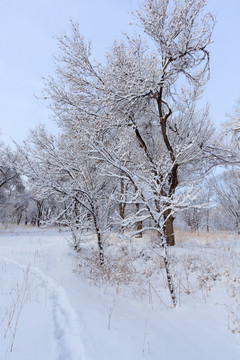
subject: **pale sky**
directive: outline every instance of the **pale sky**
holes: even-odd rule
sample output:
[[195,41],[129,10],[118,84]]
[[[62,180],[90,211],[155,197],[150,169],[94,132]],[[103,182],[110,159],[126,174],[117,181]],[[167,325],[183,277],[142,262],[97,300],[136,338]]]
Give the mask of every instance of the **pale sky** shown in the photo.
[[[80,23],[80,31],[87,39],[92,41],[93,52],[96,59],[103,58],[106,48],[110,47],[115,38],[120,38],[123,32],[128,32],[131,19],[131,11],[138,7],[139,0],[10,0],[0,0],[0,134],[0,139],[6,143],[10,143],[12,139],[20,142],[27,137],[29,129],[37,126],[40,122],[45,123],[50,131],[55,132],[56,126],[51,119],[51,113],[45,102],[37,99],[35,95],[40,95],[44,84],[43,77],[53,74],[53,64],[52,55],[57,49],[54,37],[70,30],[70,18]],[[210,105],[210,114],[213,121],[218,127],[225,119],[225,114],[231,111],[236,101],[240,96],[240,0],[208,0],[208,8],[218,17],[213,37],[214,42],[211,46],[211,78],[207,86],[204,98]]]

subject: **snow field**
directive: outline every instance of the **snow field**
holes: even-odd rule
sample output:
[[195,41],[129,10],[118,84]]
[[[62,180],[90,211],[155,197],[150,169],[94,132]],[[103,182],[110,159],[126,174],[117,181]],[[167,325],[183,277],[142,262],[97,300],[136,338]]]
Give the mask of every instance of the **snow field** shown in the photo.
[[[6,277],[3,276],[4,284],[9,284],[11,279],[11,287],[10,294],[13,294],[13,302],[10,308],[5,304],[6,310],[2,319],[4,331],[4,339],[9,338],[6,353],[1,355],[6,357],[7,352],[12,352],[15,347],[14,341],[21,315],[23,311],[27,322],[31,319],[30,314],[36,318],[37,334],[37,344],[39,340],[39,327],[42,323],[41,318],[41,314],[47,321],[51,311],[52,319],[52,324],[48,324],[54,333],[50,333],[46,326],[42,329],[47,332],[48,336],[56,343],[53,349],[48,345],[49,349],[44,356],[41,352],[39,359],[68,359],[70,360],[85,359],[83,348],[81,344],[81,334],[79,322],[76,313],[70,304],[63,288],[59,286],[39,269],[34,267],[24,265],[8,258],[0,257],[1,265],[5,269]],[[28,355],[29,345],[24,349],[28,351],[23,356],[24,360]],[[23,272],[23,282],[19,283],[17,279],[20,278]],[[36,354],[29,354],[29,359],[36,358]],[[18,354],[15,359],[20,359]],[[47,335],[43,331],[44,338]],[[32,334],[29,335],[32,341]],[[33,314],[37,311],[37,316]],[[5,288],[5,296],[6,294],[6,286]],[[45,350],[45,343],[43,349]]]
[[[47,293],[42,288],[38,280],[31,275],[29,266],[24,267],[20,267],[14,262],[1,257],[0,262],[1,271],[0,282],[0,294],[1,298],[0,319],[1,324],[0,331],[1,344],[0,349],[0,359],[30,359],[35,357],[36,349],[41,348],[41,355],[37,353],[36,358],[39,359],[38,355],[48,357],[52,351],[48,340],[51,336],[51,312],[47,302]],[[38,320],[43,318],[43,322]]]
[[[201,244],[194,242],[183,243],[171,250],[171,269],[173,273],[178,297],[178,308],[172,309],[157,248],[153,252],[150,244],[146,245],[143,240],[118,245],[114,243],[106,245],[106,266],[103,272],[99,269],[94,241],[87,241],[78,255],[69,248],[64,234],[60,234],[53,230],[25,231],[1,232],[0,237],[0,292],[1,300],[0,322],[0,359],[30,360],[83,360],[138,360],[142,359],[157,360],[220,360],[240,358],[239,319],[239,243],[219,241]],[[20,291],[23,301],[16,301],[19,305],[23,304],[17,323],[17,328],[11,353],[12,332],[21,306],[16,309],[11,331],[9,329],[5,338],[3,332],[7,327],[8,321],[5,315],[10,313]]]

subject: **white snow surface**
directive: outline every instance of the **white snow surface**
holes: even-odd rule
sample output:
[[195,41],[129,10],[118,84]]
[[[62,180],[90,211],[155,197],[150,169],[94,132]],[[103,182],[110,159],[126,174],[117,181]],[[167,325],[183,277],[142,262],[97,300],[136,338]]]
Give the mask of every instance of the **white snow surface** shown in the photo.
[[[168,360],[231,360],[240,359],[240,337],[229,329],[229,318],[232,308],[225,293],[221,291],[221,287],[216,290],[209,301],[204,297],[199,300],[196,295],[183,297],[177,308],[173,309],[170,303],[166,304],[157,300],[157,296],[149,301],[145,298],[129,296],[104,283],[95,285],[87,278],[80,275],[76,268],[80,260],[69,246],[64,235],[53,229],[15,229],[0,231],[0,359],[21,360],[133,360],[141,359]],[[176,247],[173,251],[177,254],[191,253],[192,249],[190,245]]]

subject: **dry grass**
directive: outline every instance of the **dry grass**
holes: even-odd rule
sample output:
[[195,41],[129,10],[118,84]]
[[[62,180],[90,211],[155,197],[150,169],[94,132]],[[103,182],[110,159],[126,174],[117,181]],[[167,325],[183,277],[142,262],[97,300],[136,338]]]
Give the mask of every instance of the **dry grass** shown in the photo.
[[[131,237],[131,233],[126,231],[124,234],[120,234],[117,232],[112,232],[104,236],[104,247],[105,251],[112,246],[116,246],[121,253],[130,246],[144,248],[148,247],[153,248],[156,246],[160,245],[160,240],[157,235],[154,231],[145,231],[142,238],[135,237]],[[176,246],[183,244],[208,245],[215,243],[216,241],[225,242],[223,241],[229,242],[238,240],[240,237],[236,232],[224,231],[213,231],[207,232],[205,231],[193,232],[185,230],[176,230],[175,233]],[[95,234],[86,234],[81,240],[80,247],[83,251],[86,247],[88,248],[90,246],[97,251],[97,239]],[[70,241],[71,244],[71,238]]]
[[[190,232],[178,231],[176,235],[177,243],[182,242],[184,248],[187,243],[187,251],[182,251],[181,245],[171,249],[169,257],[171,272],[173,276],[178,306],[191,302],[215,304],[226,307],[228,314],[227,325],[230,331],[236,334],[240,334],[240,280],[239,273],[240,255],[231,239],[237,239],[237,234],[225,232],[218,232],[195,234]],[[153,242],[153,234],[145,234],[143,239],[133,238],[126,244],[112,235],[105,249],[105,266],[100,266],[96,244],[94,250],[92,246],[87,246],[77,255],[76,268],[76,273],[90,280],[91,283],[99,287],[99,292],[107,292],[109,285],[116,294],[121,294],[134,299],[141,299],[141,302],[155,306],[171,306],[167,285],[166,275],[160,249]],[[109,311],[109,328],[112,313]]]
[[208,232],[204,231],[198,231],[194,232],[183,230],[176,230],[175,234],[176,238],[176,243],[189,242],[193,242],[205,243],[218,240],[235,240],[239,238],[239,236],[236,232],[224,231],[212,231]]
[[[9,303],[6,308],[2,307],[2,314],[0,312],[0,315],[3,315],[0,319],[1,326],[0,331],[0,337],[1,337],[8,342],[4,359],[8,359],[9,353],[12,353],[15,341],[17,331],[20,319],[23,309],[30,298],[30,284],[29,280],[30,264],[23,272],[23,278],[21,282],[15,281],[12,284],[7,284],[6,286],[0,289],[1,295],[3,297],[9,297]],[[5,272],[7,271],[6,264],[2,261],[1,267]],[[8,288],[7,285],[11,285]]]
[[[207,232],[202,230],[194,232],[186,230],[176,230],[175,233],[176,244],[190,242],[205,243],[213,241],[221,240],[225,240],[232,241],[238,239],[240,239],[240,235],[233,231],[213,231]],[[136,237],[130,238],[130,233],[126,232],[122,238],[118,233],[111,233],[106,240],[106,245],[117,243],[120,244],[126,244],[130,241],[133,243],[147,243],[145,242],[151,243],[156,241],[157,235],[153,231],[145,232],[142,238],[138,238]]]

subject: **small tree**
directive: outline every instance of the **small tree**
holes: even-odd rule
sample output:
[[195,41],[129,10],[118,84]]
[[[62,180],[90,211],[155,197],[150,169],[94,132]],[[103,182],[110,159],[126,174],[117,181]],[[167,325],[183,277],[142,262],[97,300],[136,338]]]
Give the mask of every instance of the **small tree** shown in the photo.
[[100,262],[103,266],[104,260],[104,234],[108,229],[110,223],[111,203],[111,188],[108,184],[106,177],[102,176],[94,163],[89,158],[88,153],[84,147],[80,145],[78,140],[61,135],[59,139],[48,135],[43,127],[39,128],[31,132],[30,136],[23,149],[21,149],[22,159],[21,167],[23,172],[34,184],[36,191],[35,197],[39,203],[45,199],[54,196],[55,201],[61,205],[60,210],[57,214],[51,216],[50,219],[44,218],[49,223],[55,223],[67,226],[72,231],[74,246],[76,250],[80,250],[80,238],[77,236],[84,230],[91,228],[96,234],[99,251]]

